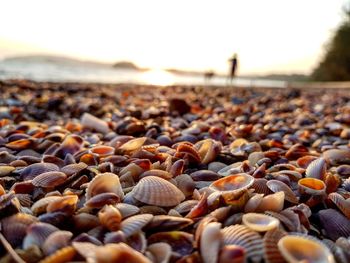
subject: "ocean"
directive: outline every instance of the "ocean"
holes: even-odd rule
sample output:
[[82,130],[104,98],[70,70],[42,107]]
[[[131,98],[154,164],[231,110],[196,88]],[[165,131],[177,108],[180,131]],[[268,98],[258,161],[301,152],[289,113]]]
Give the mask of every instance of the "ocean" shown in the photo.
[[[128,83],[158,85],[209,85],[224,86],[228,84],[227,78],[222,76],[215,76],[209,80],[205,80],[204,76],[198,75],[180,74],[174,73],[160,69],[153,69],[145,71],[141,71],[130,69],[126,69],[114,68],[108,65],[76,63],[70,63],[45,60],[35,60],[31,61],[27,59],[22,61],[23,60],[6,60],[0,61],[0,79],[4,80],[9,79],[27,79],[36,81],[59,82],[85,82],[108,83]],[[236,77],[232,85],[246,87],[274,87],[281,88],[286,87],[287,82],[283,81],[273,80],[242,78]]]

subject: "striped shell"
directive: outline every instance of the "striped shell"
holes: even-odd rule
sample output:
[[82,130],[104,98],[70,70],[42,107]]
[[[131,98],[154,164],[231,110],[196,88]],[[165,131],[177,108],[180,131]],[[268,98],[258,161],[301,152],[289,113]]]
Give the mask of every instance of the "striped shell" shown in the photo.
[[265,234],[263,239],[264,251],[264,259],[266,263],[284,263],[285,261],[279,250],[277,245],[279,240],[283,237],[287,235],[287,233],[277,228],[274,229],[269,231]]
[[176,206],[184,200],[185,198],[184,194],[173,184],[161,178],[153,176],[148,176],[141,179],[135,187],[133,188],[132,193],[133,198],[137,199],[137,200],[147,204],[164,207]]
[[268,195],[272,193],[272,192],[267,186],[267,182],[269,181],[264,178],[256,178],[250,188],[254,189],[255,191],[253,192],[260,194]]
[[40,247],[41,247],[48,236],[54,232],[60,230],[54,226],[50,224],[38,222],[31,225],[27,228],[27,234],[24,239],[22,247],[25,249],[29,248],[31,246],[36,245]]
[[77,163],[69,164],[61,168],[61,172],[65,173],[68,177],[72,175],[82,171],[88,167],[86,163],[80,162],[81,163]]
[[326,171],[326,162],[324,158],[318,158],[310,163],[307,168],[305,172],[306,177],[320,179],[320,180],[324,180],[325,179]]
[[43,173],[50,172],[59,171],[59,167],[57,165],[50,163],[35,163],[28,166],[21,171],[21,179],[22,177],[23,181],[28,180],[30,180]]
[[253,231],[247,227],[242,225],[232,225],[221,230],[224,245],[231,245],[231,244],[240,246],[245,248],[247,256],[252,262],[260,262],[262,258],[263,252],[263,244],[262,240],[260,236],[257,232]]
[[110,173],[97,174],[89,184],[87,189],[86,190],[86,200],[88,200],[94,196],[103,193],[115,193],[120,199],[124,199],[124,194],[120,183],[119,178],[116,174]]
[[330,193],[328,196],[328,197],[338,208],[349,220],[350,218],[350,199],[345,200],[340,194],[336,193]]
[[35,177],[32,181],[32,183],[34,186],[46,188],[50,187],[54,187],[58,186],[62,184],[66,181],[67,175],[61,172],[52,171],[50,172],[46,172],[39,175]]
[[269,180],[267,183],[267,187],[273,192],[275,193],[281,191],[283,191],[285,194],[285,200],[289,201],[291,203],[296,204],[298,203],[298,199],[294,193],[290,188],[289,186],[282,182],[277,180]]
[[50,255],[63,248],[69,245],[70,239],[71,239],[73,235],[71,232],[67,231],[55,231],[47,237],[42,246],[43,251],[46,256]]
[[140,215],[136,215],[123,220],[120,226],[120,230],[123,231],[126,237],[130,236],[139,231],[151,221],[153,217],[153,215],[149,214],[142,214]]
[[336,210],[332,209],[324,209],[326,210],[322,210],[318,213],[320,220],[321,225],[324,229],[327,236],[334,241],[335,241],[340,237],[349,237],[350,235],[350,220]]
[[134,215],[138,214],[140,212],[140,208],[139,208],[136,206],[124,203],[119,203],[114,206],[119,210],[119,211],[121,214],[123,219],[128,217]]

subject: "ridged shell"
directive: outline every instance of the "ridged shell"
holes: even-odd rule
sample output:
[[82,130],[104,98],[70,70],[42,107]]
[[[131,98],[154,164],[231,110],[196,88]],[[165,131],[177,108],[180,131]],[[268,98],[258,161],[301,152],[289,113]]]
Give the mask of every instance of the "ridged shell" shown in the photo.
[[187,200],[174,207],[174,209],[180,214],[184,214],[190,212],[192,208],[196,206],[199,202],[198,200]]
[[310,163],[307,168],[305,172],[306,177],[320,179],[320,180],[324,180],[325,179],[326,171],[326,162],[324,158],[318,158]]
[[296,204],[298,203],[298,199],[294,193],[290,188],[289,186],[282,182],[277,180],[269,180],[267,183],[267,187],[273,192],[275,193],[281,191],[283,191],[285,194],[285,200],[289,201],[291,203]]
[[285,261],[279,250],[277,245],[279,240],[283,237],[287,235],[287,233],[277,228],[266,232],[263,239],[264,251],[264,259],[266,263],[284,263]]
[[143,214],[139,215],[136,215],[128,218],[122,221],[120,228],[121,231],[123,231],[126,237],[130,236],[139,231],[151,221],[153,217],[153,215],[149,214]]
[[67,196],[63,196],[56,200],[54,200],[47,205],[46,211],[49,212],[57,212],[59,211],[64,212],[68,214],[73,214],[76,209],[77,204],[78,200],[79,200],[77,195],[65,195]]
[[46,211],[48,204],[54,201],[62,199],[61,198],[61,196],[49,196],[42,198],[37,201],[32,205],[31,209],[34,215],[37,215],[46,212]]
[[253,192],[260,194],[268,195],[272,193],[272,191],[267,187],[267,183],[268,181],[264,178],[256,178],[250,188],[254,189],[255,191]]
[[185,199],[184,194],[175,186],[169,182],[161,178],[152,176],[148,176],[140,180],[138,184],[133,188],[132,193],[132,197],[144,203],[164,207],[175,206]]
[[324,152],[323,151],[323,156],[330,164],[335,165],[339,163],[349,164],[350,162],[350,150],[340,149],[331,149]]
[[166,180],[168,180],[172,178],[173,176],[172,174],[166,171],[157,169],[153,169],[143,172],[139,177],[140,179],[149,176],[154,176],[162,178]]
[[231,244],[240,246],[246,248],[247,258],[254,262],[260,262],[262,258],[263,254],[263,244],[262,240],[260,236],[257,232],[253,231],[247,227],[242,225],[234,225],[222,229],[223,243],[225,245],[231,245]]
[[86,191],[86,200],[88,200],[94,196],[103,193],[115,193],[121,200],[124,198],[124,194],[122,188],[120,184],[119,178],[116,174],[110,173],[103,173],[95,176],[91,182],[90,182],[88,187]]
[[16,247],[22,244],[23,238],[24,238],[26,234],[26,230],[28,226],[38,221],[39,220],[35,217],[28,214],[20,213],[18,213],[11,216],[5,218],[0,221],[1,223],[1,230],[4,236],[10,244],[14,247]]
[[332,200],[332,201],[347,218],[350,219],[350,199],[345,200],[340,194],[336,193],[330,193],[328,196],[329,199]]
[[149,230],[166,231],[179,230],[188,226],[192,224],[193,222],[194,221],[188,218],[176,217],[168,215],[155,215],[145,229]]
[[328,248],[323,244],[319,241],[313,238],[309,238],[301,236],[288,235],[281,238],[278,243],[278,246],[281,253],[286,260],[291,263],[304,262],[308,262],[313,263],[320,262],[335,263],[334,257]]
[[35,245],[39,247],[41,247],[48,236],[54,232],[60,230],[56,227],[50,224],[38,222],[31,225],[26,230],[27,234],[24,239],[23,242],[23,249],[27,249],[32,246]]
[[35,178],[37,176],[43,173],[50,172],[59,171],[59,167],[56,165],[52,163],[35,163],[28,166],[21,171],[21,177],[24,181],[27,180],[31,180]]
[[99,211],[98,216],[101,224],[111,231],[115,231],[119,230],[120,226],[120,223],[122,219],[122,215],[120,213],[118,209],[111,205],[106,205]]
[[55,231],[47,237],[42,246],[43,251],[46,256],[50,255],[63,248],[69,245],[71,239],[73,235],[71,232],[67,231]]
[[327,209],[319,211],[319,216],[321,225],[325,230],[327,236],[334,241],[335,241],[340,237],[349,237],[350,235],[350,220],[336,210],[332,209]]
[[67,175],[61,172],[45,172],[47,173],[43,173],[35,177],[32,181],[32,183],[34,186],[47,188],[50,187],[54,187],[58,186],[62,184],[66,181]]
[[78,163],[69,164],[61,168],[61,172],[65,173],[68,177],[73,175],[74,174],[78,173],[82,171],[88,167],[88,165],[82,162]]
[[279,220],[270,216],[262,214],[254,213],[248,213],[243,215],[242,220],[243,224],[245,225],[251,229],[258,232],[264,232],[277,228],[279,225]]
[[119,211],[121,214],[123,219],[137,214],[140,212],[140,208],[139,208],[136,206],[124,203],[119,203],[115,205],[115,206]]
[[256,194],[250,198],[245,205],[244,210],[245,213],[254,212],[259,206],[262,200],[264,195],[262,194]]
[[120,197],[114,193],[108,192],[110,193],[102,193],[94,196],[85,202],[84,206],[87,208],[91,208],[92,209],[97,208],[101,208],[106,205],[114,205],[120,202]]
[[216,222],[211,222],[205,226],[202,232],[200,240],[200,250],[202,258],[204,263],[216,263],[218,260],[219,252],[221,244],[222,235],[220,229],[221,231],[221,224]]
[[265,196],[264,197],[256,210],[256,212],[258,212],[273,211],[278,212],[282,210],[284,206],[284,202],[285,196],[284,192],[278,192],[273,194]]

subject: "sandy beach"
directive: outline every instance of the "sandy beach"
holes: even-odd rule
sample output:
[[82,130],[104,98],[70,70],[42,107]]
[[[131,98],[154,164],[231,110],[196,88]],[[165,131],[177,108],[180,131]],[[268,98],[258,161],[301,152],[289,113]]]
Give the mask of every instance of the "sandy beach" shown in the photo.
[[221,262],[291,262],[300,255],[312,262],[349,262],[350,210],[349,204],[350,190],[350,94],[348,89],[334,88],[252,88],[188,86],[153,86],[126,84],[50,83],[21,80],[0,81],[0,262],[7,262],[127,262]]

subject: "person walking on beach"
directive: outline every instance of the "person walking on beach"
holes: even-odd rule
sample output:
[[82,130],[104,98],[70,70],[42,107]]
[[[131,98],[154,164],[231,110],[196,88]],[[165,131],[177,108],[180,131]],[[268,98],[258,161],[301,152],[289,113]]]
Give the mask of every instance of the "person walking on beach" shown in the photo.
[[237,54],[235,53],[232,58],[229,59],[229,61],[231,64],[230,78],[229,81],[230,79],[230,84],[232,84],[233,79],[235,76],[238,63]]

